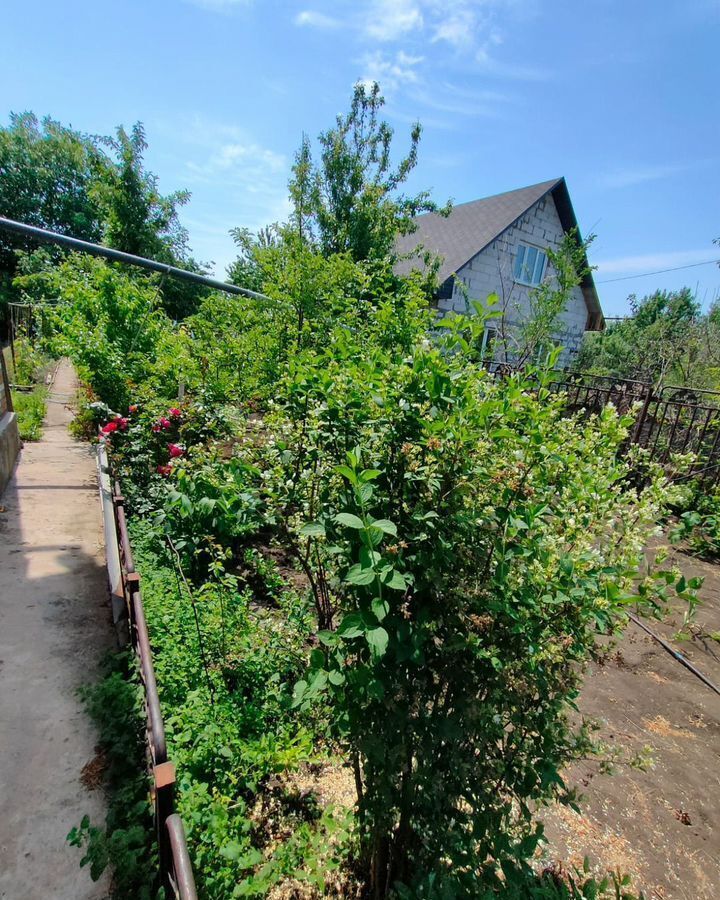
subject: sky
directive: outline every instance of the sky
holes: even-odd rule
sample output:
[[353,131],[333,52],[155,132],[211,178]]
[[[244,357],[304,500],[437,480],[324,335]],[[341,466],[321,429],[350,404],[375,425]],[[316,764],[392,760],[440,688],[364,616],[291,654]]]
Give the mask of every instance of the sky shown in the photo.
[[143,121],[149,142],[146,163],[159,177],[163,193],[187,187],[193,196],[180,215],[197,259],[210,261],[219,277],[236,254],[228,229],[241,225],[252,230],[288,216],[287,179],[303,131],[313,138],[347,110],[355,81],[376,79],[381,85],[398,157],[406,150],[413,121],[424,125],[418,163],[407,191],[430,190],[435,200],[463,202],[565,175],[582,233],[596,235],[589,254],[601,302],[608,317],[628,313],[628,295],[689,286],[706,307],[720,291],[720,267],[694,264],[720,259],[720,150],[719,82],[720,0],[233,0],[4,0],[0,33],[0,123],[13,111],[32,110],[89,133],[110,134],[117,125]]

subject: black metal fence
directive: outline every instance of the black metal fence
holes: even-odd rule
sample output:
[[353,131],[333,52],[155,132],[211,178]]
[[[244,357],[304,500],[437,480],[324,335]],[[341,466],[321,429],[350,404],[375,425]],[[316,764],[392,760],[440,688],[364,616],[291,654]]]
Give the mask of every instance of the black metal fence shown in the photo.
[[622,413],[635,413],[635,421],[630,433],[629,442],[648,449],[652,459],[667,464],[674,453],[693,453],[695,458],[687,474],[699,478],[705,485],[712,486],[720,482],[720,391],[673,386],[657,388],[645,382],[594,375],[580,372],[562,371],[552,385],[552,390],[566,392],[569,411],[585,410],[589,413],[597,413],[610,402]]

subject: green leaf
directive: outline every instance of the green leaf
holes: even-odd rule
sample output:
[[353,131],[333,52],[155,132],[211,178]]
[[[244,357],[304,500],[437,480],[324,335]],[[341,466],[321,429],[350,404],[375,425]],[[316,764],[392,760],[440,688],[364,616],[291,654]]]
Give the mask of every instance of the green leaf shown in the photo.
[[337,631],[338,635],[347,639],[351,639],[361,635],[366,631],[360,613],[351,613],[345,616]]
[[366,639],[370,647],[374,657],[378,658],[383,656],[386,652],[389,641],[389,636],[387,631],[382,627],[377,627],[366,632]]
[[349,584],[360,585],[366,585],[372,583],[375,579],[375,573],[373,569],[363,568],[359,563],[352,566],[345,577],[345,582]]
[[391,577],[384,579],[384,582],[389,589],[404,591],[408,588],[408,584],[404,575],[398,571],[393,569]]
[[384,533],[389,534],[393,536],[397,536],[397,528],[395,524],[389,520],[385,519],[380,519],[370,522],[371,527],[378,529]]
[[335,468],[336,472],[346,478],[353,485],[357,484],[357,477],[355,472],[347,466],[341,465]]
[[340,513],[335,516],[335,521],[342,525],[358,530],[363,529],[365,526],[362,520],[356,515],[349,513]]
[[307,690],[307,681],[301,680],[295,683],[293,695],[292,706],[296,707],[300,705]]
[[317,537],[321,536],[325,536],[326,532],[325,527],[322,523],[316,522],[309,522],[300,529],[300,534],[303,536]]
[[387,601],[380,598],[374,598],[371,602],[371,610],[379,621],[382,621],[387,615],[389,611],[389,605]]

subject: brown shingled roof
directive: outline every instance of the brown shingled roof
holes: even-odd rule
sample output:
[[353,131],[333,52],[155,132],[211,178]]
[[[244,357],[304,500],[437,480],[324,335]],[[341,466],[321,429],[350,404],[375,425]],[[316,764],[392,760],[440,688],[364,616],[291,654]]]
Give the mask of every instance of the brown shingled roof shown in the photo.
[[[400,236],[395,245],[396,252],[401,255],[412,253],[418,245],[444,258],[438,274],[441,284],[486,247],[548,193],[552,193],[563,228],[567,232],[578,226],[564,178],[557,178],[530,186],[454,206],[448,218],[432,212],[415,218],[417,230],[411,234]],[[583,278],[582,288],[588,310],[598,327],[602,327],[602,314],[592,275]],[[395,267],[398,274],[405,275],[414,269],[423,267],[418,256],[398,261]]]

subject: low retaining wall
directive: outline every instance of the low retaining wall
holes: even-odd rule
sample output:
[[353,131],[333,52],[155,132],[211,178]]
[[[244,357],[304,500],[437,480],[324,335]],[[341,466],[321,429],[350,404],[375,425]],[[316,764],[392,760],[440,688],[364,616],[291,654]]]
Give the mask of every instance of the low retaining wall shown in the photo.
[[8,411],[0,414],[0,494],[1,496],[13,472],[14,466],[21,446],[16,413]]

